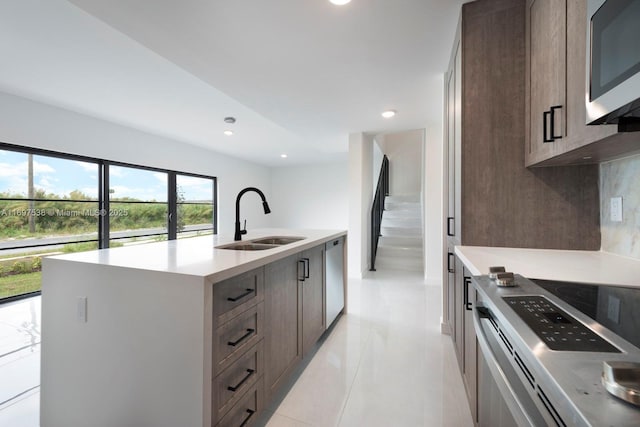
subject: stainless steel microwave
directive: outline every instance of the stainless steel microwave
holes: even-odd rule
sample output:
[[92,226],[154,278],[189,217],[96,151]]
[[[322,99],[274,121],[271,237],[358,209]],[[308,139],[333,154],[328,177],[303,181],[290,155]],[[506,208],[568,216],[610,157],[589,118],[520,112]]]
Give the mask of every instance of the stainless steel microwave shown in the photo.
[[586,57],[587,77],[586,98],[587,124],[611,124],[628,125],[630,131],[640,125],[640,0],[587,0],[587,53]]

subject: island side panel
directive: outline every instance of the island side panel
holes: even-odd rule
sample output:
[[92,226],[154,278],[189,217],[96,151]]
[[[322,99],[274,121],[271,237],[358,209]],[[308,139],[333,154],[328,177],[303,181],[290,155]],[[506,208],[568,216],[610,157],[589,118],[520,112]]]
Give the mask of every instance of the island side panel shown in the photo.
[[[42,307],[41,400],[41,423],[43,427],[110,426],[208,426],[205,414],[209,413],[211,370],[205,355],[212,350],[204,345],[207,332],[205,310],[207,298],[204,280],[198,277],[73,262],[44,258],[43,263]],[[78,297],[87,297],[86,323],[78,319]]]

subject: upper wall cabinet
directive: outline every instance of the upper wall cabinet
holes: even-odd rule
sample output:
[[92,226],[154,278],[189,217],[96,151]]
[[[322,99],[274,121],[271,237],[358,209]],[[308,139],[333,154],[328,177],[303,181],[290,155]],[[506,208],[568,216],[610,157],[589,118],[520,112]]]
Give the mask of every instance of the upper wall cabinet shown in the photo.
[[640,134],[618,133],[615,125],[586,126],[585,101],[586,75],[586,49],[587,21],[586,0],[526,0],[526,82],[525,89],[526,105],[525,166],[548,166],[591,163],[612,159],[640,149]]

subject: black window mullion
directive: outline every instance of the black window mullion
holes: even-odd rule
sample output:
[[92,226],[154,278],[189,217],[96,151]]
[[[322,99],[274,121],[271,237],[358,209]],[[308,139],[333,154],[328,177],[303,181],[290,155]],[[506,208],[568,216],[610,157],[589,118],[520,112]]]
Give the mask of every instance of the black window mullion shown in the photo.
[[218,226],[217,228],[218,211],[217,207],[218,199],[217,179],[215,176],[213,179],[212,177],[213,195],[213,219],[212,217],[213,225],[213,235],[217,234]]
[[167,190],[168,192],[168,215],[167,222],[168,236],[168,240],[175,240],[177,237],[177,226],[178,222],[177,207],[177,181],[175,172],[168,172]]
[[110,207],[110,203],[109,164],[105,162],[102,166],[102,173],[100,177],[102,180],[99,192],[101,200],[101,203],[99,207],[101,215],[100,218],[100,239],[99,248],[109,248],[110,228],[110,217],[109,213]]

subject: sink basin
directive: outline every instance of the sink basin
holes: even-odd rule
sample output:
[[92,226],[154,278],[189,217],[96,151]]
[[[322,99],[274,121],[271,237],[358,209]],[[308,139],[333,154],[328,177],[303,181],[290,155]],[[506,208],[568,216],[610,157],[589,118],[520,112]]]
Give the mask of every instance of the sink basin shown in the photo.
[[242,242],[238,243],[235,243],[227,245],[215,247],[218,249],[241,250],[244,251],[251,251],[266,250],[276,248],[279,246],[272,244],[263,244],[248,242]]
[[253,243],[259,244],[280,245],[284,245],[296,242],[305,239],[305,237],[291,236],[271,236],[268,237],[257,239],[250,241]]

